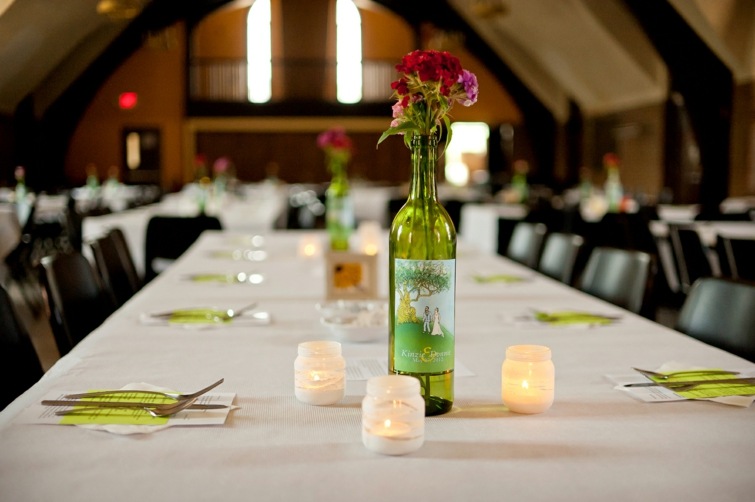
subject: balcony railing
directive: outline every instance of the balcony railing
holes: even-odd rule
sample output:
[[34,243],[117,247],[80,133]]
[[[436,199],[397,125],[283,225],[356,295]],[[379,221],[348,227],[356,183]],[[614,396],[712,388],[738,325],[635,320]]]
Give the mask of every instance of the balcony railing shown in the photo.
[[[210,101],[248,103],[248,76],[246,59],[195,58],[190,64],[189,81],[189,95],[191,101]],[[377,60],[364,60],[362,66],[362,103],[386,102],[390,99],[391,91],[390,85],[397,77],[393,62]],[[318,66],[335,75],[335,63],[326,61],[274,61],[273,66],[273,78],[287,73]],[[287,97],[284,91],[280,97],[273,94],[272,101],[285,101]],[[335,88],[331,93],[335,97]],[[333,86],[335,86],[335,78],[333,78]]]

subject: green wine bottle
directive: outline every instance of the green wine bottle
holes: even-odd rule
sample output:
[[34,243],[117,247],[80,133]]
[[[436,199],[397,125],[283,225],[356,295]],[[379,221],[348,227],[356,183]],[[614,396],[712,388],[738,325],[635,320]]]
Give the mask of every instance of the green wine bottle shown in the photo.
[[398,212],[391,225],[389,249],[390,298],[389,321],[389,373],[415,376],[419,379],[425,403],[425,414],[429,416],[442,414],[451,410],[454,398],[455,282],[456,233],[452,220],[437,198],[435,176],[437,157],[437,136],[413,135],[411,143],[412,171],[409,198]]

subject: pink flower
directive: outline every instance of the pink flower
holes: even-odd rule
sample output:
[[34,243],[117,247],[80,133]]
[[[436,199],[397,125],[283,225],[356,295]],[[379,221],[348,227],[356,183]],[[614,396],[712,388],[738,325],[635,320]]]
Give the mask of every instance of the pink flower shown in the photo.
[[224,156],[225,157],[218,157],[213,164],[213,172],[216,174],[221,174],[226,173],[230,166],[231,162],[229,158]]

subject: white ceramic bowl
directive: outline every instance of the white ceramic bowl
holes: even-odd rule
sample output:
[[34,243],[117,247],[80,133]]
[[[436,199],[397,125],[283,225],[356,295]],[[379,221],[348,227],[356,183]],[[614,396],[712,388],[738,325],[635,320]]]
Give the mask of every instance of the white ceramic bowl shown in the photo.
[[386,302],[349,302],[348,304],[340,303],[336,305],[322,308],[317,306],[325,314],[321,319],[321,323],[329,329],[336,339],[347,342],[367,342],[388,338],[388,306]]

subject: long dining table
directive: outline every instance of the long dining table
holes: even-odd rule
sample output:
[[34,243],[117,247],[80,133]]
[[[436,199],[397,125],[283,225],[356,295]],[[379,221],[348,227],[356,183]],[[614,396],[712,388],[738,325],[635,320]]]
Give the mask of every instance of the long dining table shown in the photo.
[[[294,397],[294,362],[299,342],[336,339],[322,322],[317,306],[326,300],[324,256],[303,257],[298,250],[304,232],[270,231],[255,238],[240,232],[208,231],[170,268],[158,276],[58,362],[33,386],[0,413],[0,499],[5,501],[86,500],[128,501],[371,500],[529,500],[620,500],[751,501],[755,492],[755,408],[705,400],[646,402],[616,385],[639,377],[631,367],[653,369],[665,366],[725,368],[753,372],[754,364],[552,280],[504,258],[459,241],[456,268],[456,366],[454,407],[448,414],[425,418],[425,442],[419,450],[402,456],[380,455],[362,445],[361,405],[369,373],[385,371],[389,334],[368,342],[341,341],[347,368],[345,397],[329,407],[304,404]],[[212,392],[232,393],[234,406],[222,424],[137,430],[36,423],[39,402],[47,396],[91,389],[117,389],[136,382],[189,392],[222,378],[225,382]],[[545,413],[528,415],[510,412],[501,401],[501,367],[508,345],[533,344],[550,346],[556,371],[554,405]],[[203,327],[149,322],[148,314],[190,307],[210,306],[235,309],[251,303],[269,315],[269,323],[225,323]],[[606,324],[564,325],[535,322],[533,311],[586,311],[612,320]],[[387,256],[378,254],[378,299],[388,298]],[[209,278],[240,273],[257,277],[254,282],[214,282]]]

